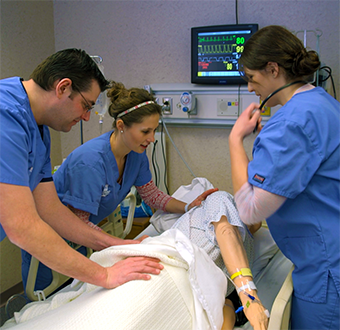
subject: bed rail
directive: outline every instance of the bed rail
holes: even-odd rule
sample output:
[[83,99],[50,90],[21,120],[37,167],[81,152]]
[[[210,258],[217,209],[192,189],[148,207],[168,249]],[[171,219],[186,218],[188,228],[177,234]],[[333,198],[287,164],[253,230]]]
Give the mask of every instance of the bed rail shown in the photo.
[[268,326],[268,330],[286,330],[290,329],[291,302],[293,290],[292,273],[294,267],[293,265],[285,280],[278,294],[275,299],[271,310],[271,314]]

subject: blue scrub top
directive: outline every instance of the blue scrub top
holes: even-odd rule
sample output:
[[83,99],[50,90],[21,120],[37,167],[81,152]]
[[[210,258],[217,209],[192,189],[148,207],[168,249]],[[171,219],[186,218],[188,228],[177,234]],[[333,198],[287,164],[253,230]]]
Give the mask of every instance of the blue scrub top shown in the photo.
[[[47,126],[42,126],[38,127],[32,112],[27,94],[19,77],[6,78],[0,81],[0,182],[14,185],[29,186],[32,192],[42,179],[51,177],[50,148],[50,134]],[[0,235],[1,241],[6,235],[2,226],[0,226]]]
[[340,257],[339,235],[340,231],[340,169],[339,159],[340,127],[339,103],[322,89],[318,87],[311,90],[294,95],[268,122],[255,140],[253,151],[253,161],[249,162],[248,171],[249,183],[275,194],[287,197],[286,201],[277,212],[266,220],[272,235],[280,249],[296,265],[293,273],[294,295],[307,301],[324,303],[326,300],[328,275],[332,277],[339,293],[340,289],[339,271]]
[[127,155],[125,167],[122,180],[122,184],[117,183],[119,175],[118,167],[114,156],[111,150],[110,137],[113,132],[113,130],[102,135],[87,142],[76,149],[69,155],[53,176],[54,182],[60,199],[65,205],[69,204],[75,208],[91,213],[89,220],[96,224],[112,213],[129,192],[132,186],[141,186],[147,183],[151,180],[151,174],[148,159],[145,152],[141,154],[132,151]]
[[[76,208],[90,213],[90,221],[97,224],[115,210],[118,205],[126,196],[133,185],[141,186],[147,183],[151,180],[151,173],[149,169],[149,163],[145,152],[141,154],[131,151],[127,156],[122,182],[122,184],[117,183],[119,174],[117,164],[114,156],[111,150],[110,137],[113,130],[85,143],[73,151],[54,174],[53,178],[59,198],[65,205],[69,204]],[[39,290],[48,286],[52,280],[52,271],[40,262],[35,286],[35,290]],[[25,251],[22,251],[22,275],[25,288],[29,269],[31,255]],[[86,250],[82,248],[78,251],[83,254],[86,254]]]

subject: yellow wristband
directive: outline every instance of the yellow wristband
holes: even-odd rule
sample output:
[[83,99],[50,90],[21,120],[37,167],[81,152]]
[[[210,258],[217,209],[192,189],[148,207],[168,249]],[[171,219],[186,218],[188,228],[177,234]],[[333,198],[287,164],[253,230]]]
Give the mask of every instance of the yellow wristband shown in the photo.
[[231,280],[232,280],[238,276],[242,275],[243,276],[248,276],[253,277],[251,270],[248,268],[241,268],[241,270],[237,272],[232,275],[231,276]]

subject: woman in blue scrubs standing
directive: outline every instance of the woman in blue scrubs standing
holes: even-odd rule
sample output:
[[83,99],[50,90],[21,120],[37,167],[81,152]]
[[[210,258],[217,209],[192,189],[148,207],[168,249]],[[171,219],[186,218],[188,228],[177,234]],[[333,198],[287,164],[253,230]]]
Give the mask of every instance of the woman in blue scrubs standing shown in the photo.
[[[267,106],[283,105],[262,128],[259,108],[259,104],[252,104],[240,115],[229,136],[229,142],[235,199],[242,221],[249,225],[266,220],[272,235],[280,249],[294,263],[293,280],[294,287],[291,317],[292,329],[339,329],[340,261],[339,235],[340,231],[340,201],[339,197],[340,177],[339,157],[340,129],[339,103],[322,88],[305,83],[321,65],[316,52],[306,50],[300,40],[282,26],[268,26],[259,30],[246,44],[242,55],[239,61],[240,71],[248,81],[248,90],[255,93],[263,100],[267,98]],[[254,143],[251,162],[248,158],[243,145],[243,139],[252,133],[257,124],[259,133]]]
[[[154,208],[174,213],[183,213],[198,205],[211,193],[218,189],[209,189],[192,202],[187,204],[168,195],[159,190],[153,182],[145,150],[151,142],[154,142],[154,134],[158,127],[161,113],[161,106],[156,103],[152,95],[144,89],[136,88],[126,89],[123,84],[112,82],[107,95],[111,101],[109,112],[110,116],[114,118],[113,129],[106,133],[85,143],[73,151],[66,159],[52,177],[60,200],[87,224],[96,229],[101,230],[97,224],[112,213],[128,194],[134,185],[145,203]],[[52,282],[52,274],[49,268],[40,263],[35,286],[35,290],[42,290]],[[23,251],[23,264],[22,269],[23,283],[26,284],[31,256]],[[136,241],[116,238],[118,244],[136,243]],[[81,253],[86,254],[85,248]]]

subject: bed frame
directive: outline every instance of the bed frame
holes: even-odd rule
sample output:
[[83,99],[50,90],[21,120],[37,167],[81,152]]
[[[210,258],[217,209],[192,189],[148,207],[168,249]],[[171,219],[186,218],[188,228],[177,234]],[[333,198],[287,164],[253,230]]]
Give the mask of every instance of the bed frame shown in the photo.
[[291,303],[293,290],[292,273],[294,267],[293,265],[285,280],[277,296],[274,301],[271,312],[271,316],[269,321],[268,330],[285,330],[290,329],[290,325]]

